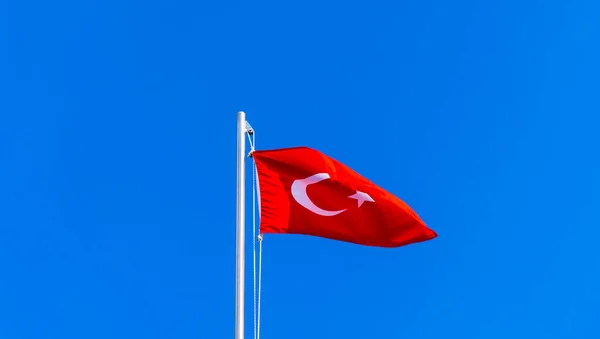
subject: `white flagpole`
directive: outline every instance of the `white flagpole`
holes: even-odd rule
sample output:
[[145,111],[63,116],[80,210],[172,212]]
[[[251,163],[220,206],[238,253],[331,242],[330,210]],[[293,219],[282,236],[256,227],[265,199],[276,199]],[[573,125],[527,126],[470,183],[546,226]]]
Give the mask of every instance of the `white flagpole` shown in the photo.
[[244,339],[244,300],[245,278],[245,184],[245,145],[246,119],[244,111],[239,111],[237,118],[237,189],[236,193],[237,197],[236,208],[236,285],[235,308],[235,339]]

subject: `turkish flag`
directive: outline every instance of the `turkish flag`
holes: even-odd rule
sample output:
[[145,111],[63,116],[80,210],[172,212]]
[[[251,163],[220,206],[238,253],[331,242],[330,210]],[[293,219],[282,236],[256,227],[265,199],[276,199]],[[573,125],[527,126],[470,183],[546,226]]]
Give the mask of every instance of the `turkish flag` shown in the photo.
[[255,151],[252,154],[257,168],[260,216],[260,233],[271,233],[304,234],[370,246],[395,247],[428,240],[435,238],[437,234],[426,226],[416,213],[403,201],[371,182],[343,164],[314,149],[303,147]]

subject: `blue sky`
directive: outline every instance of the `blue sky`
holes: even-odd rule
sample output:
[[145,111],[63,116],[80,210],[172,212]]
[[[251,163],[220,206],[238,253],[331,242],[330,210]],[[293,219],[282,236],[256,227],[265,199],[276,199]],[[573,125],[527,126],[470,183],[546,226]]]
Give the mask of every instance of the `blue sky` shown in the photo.
[[[234,332],[236,111],[246,111],[261,149],[306,145],[322,150],[409,203],[439,236],[432,241],[394,249],[374,248],[305,236],[271,235],[264,238],[262,338],[589,338],[600,338],[600,253],[597,246],[599,193],[600,51],[600,7],[596,1],[280,1],[8,1],[0,3],[0,338],[232,338]],[[251,298],[247,298],[247,338],[252,335]]]

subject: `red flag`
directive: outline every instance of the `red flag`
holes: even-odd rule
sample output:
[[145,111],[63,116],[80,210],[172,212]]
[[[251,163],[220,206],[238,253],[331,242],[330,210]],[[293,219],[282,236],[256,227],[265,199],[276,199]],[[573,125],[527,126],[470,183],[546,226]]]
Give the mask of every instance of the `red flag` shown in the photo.
[[396,247],[432,239],[438,236],[433,230],[429,229],[414,211],[401,200],[363,177],[348,167],[316,150],[304,147],[256,151],[252,155],[257,166],[260,209],[260,233],[271,233],[304,234],[371,246],[388,247]]

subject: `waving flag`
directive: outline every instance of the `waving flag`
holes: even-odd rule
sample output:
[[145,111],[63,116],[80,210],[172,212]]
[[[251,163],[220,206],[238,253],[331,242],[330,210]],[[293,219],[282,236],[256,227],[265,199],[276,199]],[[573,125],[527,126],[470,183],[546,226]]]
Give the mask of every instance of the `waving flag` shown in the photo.
[[256,164],[260,199],[260,233],[271,233],[304,234],[370,246],[395,247],[428,240],[435,238],[437,234],[426,226],[416,213],[403,201],[371,182],[343,164],[314,149],[303,147],[256,151],[252,155]]

